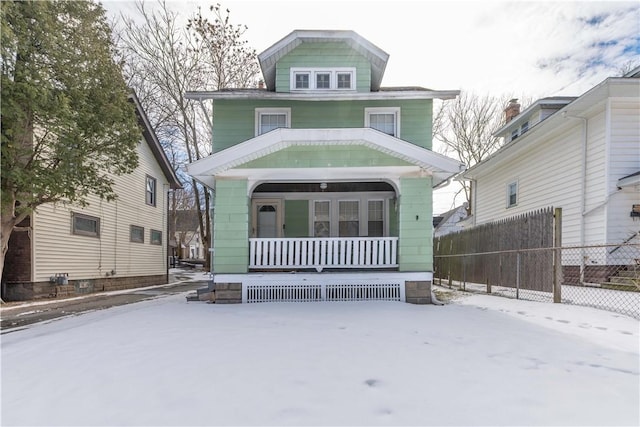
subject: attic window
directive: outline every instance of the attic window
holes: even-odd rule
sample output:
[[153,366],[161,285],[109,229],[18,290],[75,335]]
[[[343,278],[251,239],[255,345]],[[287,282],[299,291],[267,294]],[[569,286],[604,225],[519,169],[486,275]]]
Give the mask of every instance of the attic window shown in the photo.
[[292,68],[290,78],[291,83],[290,88],[292,91],[301,90],[351,90],[355,89],[354,85],[356,68]]
[[520,133],[521,135],[528,131],[529,127],[529,121],[525,122],[521,125]]
[[518,129],[514,129],[511,134],[511,140],[515,140],[519,135],[519,133]]

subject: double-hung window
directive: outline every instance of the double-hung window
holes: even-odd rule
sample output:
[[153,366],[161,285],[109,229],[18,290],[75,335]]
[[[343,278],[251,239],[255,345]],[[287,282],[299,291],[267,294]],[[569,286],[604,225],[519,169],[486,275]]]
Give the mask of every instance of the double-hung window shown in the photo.
[[155,178],[147,175],[146,178],[145,200],[147,205],[156,206],[156,186],[157,182]]
[[279,128],[287,128],[291,127],[290,121],[291,113],[291,108],[257,108],[255,115],[255,135],[257,136]]
[[339,201],[338,225],[339,237],[359,237],[359,201]]
[[507,186],[507,208],[513,207],[513,206],[517,205],[518,199],[518,183],[519,182],[515,181],[510,183]]
[[400,137],[400,107],[373,107],[371,108],[365,108],[365,127],[369,127],[392,136]]

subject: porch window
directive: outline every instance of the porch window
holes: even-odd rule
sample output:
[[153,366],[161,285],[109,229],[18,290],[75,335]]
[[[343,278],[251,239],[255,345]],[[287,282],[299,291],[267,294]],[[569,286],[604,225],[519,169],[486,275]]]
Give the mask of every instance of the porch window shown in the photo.
[[290,117],[291,113],[290,108],[256,108],[256,124],[255,135],[257,136],[268,132],[278,128],[290,128]]
[[392,136],[398,137],[400,136],[399,127],[400,108],[365,108],[365,127],[369,127],[375,129]]
[[384,219],[383,212],[384,200],[369,200],[368,203],[368,237],[383,237],[384,233]]
[[330,201],[314,201],[314,237],[330,237]]
[[508,184],[507,189],[507,208],[513,207],[513,206],[517,205],[518,197],[518,183],[519,182],[515,181],[513,182]]
[[359,237],[359,201],[339,201],[339,237]]

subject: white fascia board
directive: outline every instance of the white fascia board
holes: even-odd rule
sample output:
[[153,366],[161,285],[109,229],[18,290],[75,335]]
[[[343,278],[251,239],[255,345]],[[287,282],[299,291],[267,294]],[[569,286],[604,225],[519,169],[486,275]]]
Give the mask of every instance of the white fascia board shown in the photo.
[[186,166],[187,174],[194,176],[216,175],[238,166],[291,146],[302,145],[362,145],[408,162],[417,166],[431,173],[448,173],[452,175],[463,171],[465,166],[458,161],[380,132],[370,128],[312,129],[294,129],[280,128],[231,147],[190,164]]
[[237,100],[245,99],[256,100],[288,100],[319,101],[340,101],[363,100],[414,100],[437,99],[446,100],[455,98],[460,95],[460,90],[410,90],[363,92],[343,91],[301,92],[273,92],[265,90],[256,90],[254,91],[193,91],[185,93],[185,99],[202,100],[214,99]]

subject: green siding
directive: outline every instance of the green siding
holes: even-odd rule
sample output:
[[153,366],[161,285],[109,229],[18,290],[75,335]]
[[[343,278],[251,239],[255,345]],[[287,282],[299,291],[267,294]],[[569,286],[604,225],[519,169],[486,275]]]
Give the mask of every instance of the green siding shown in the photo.
[[290,92],[290,68],[341,67],[352,67],[356,68],[356,91],[361,92],[369,92],[371,85],[371,65],[367,59],[345,43],[339,42],[321,42],[303,43],[298,46],[278,61],[276,65],[276,92]]
[[213,149],[217,152],[255,137],[255,108],[291,108],[291,127],[301,129],[332,128],[364,128],[365,108],[370,107],[400,107],[400,138],[424,148],[431,149],[432,139],[432,100],[382,100],[320,101],[262,100],[215,100],[214,109]]
[[399,271],[433,271],[432,224],[432,178],[403,178],[400,183],[401,187],[399,229]]
[[321,167],[356,167],[379,166],[412,166],[407,162],[363,146],[324,146],[293,146],[255,160],[238,167],[238,169],[251,168],[298,168]]
[[285,200],[285,238],[304,237],[309,237],[309,202],[306,200]]
[[219,273],[247,273],[247,264],[249,252],[248,239],[249,209],[247,194],[247,180],[224,180],[218,179],[216,185],[214,227],[214,272]]

